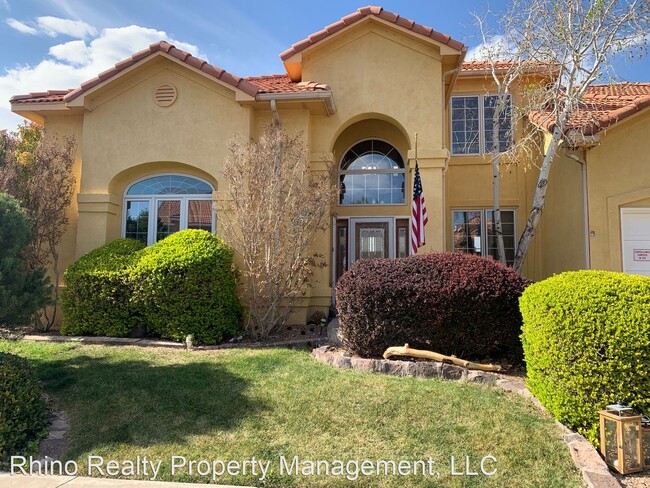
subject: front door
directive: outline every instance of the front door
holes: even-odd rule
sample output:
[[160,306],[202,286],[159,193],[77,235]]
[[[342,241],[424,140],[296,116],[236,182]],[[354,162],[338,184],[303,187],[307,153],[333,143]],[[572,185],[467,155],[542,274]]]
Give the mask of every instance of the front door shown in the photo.
[[355,238],[354,255],[354,260],[385,258],[389,257],[389,222],[385,221],[383,222],[380,221],[376,222],[358,222],[354,223],[354,234]]
[[352,217],[350,218],[336,218],[334,224],[335,231],[333,237],[333,261],[332,279],[335,284],[342,275],[356,260],[367,259],[404,257],[409,254],[409,217]]

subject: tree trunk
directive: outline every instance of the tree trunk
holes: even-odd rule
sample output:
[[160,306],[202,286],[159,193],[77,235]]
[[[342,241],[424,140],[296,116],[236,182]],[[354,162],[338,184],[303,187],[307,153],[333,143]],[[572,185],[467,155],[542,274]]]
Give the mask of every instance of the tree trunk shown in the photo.
[[498,372],[503,370],[502,366],[494,364],[476,363],[461,359],[454,356],[449,356],[431,351],[414,349],[410,348],[408,344],[406,344],[402,347],[388,347],[382,356],[386,359],[396,356],[406,356],[432,360],[445,363],[449,363],[469,369]]
[[503,106],[502,95],[500,95],[496,105],[493,117],[492,142],[491,146],[493,178],[493,228],[497,246],[497,260],[503,264],[506,264],[505,250],[502,227],[500,205],[500,187],[499,174],[500,152],[499,136],[500,128],[500,115],[503,110]]
[[495,152],[493,147],[492,157],[493,157],[492,165],[493,173],[493,226],[496,239],[497,259],[501,263],[506,264],[505,250],[501,218],[500,203],[500,192],[499,169],[499,158],[498,147]]

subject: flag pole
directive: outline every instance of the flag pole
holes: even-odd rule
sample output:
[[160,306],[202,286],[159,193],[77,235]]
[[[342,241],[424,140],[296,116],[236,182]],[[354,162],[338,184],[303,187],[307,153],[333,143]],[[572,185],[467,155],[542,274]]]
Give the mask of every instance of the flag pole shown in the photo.
[[417,163],[418,142],[418,133],[416,130],[415,135],[415,157]]

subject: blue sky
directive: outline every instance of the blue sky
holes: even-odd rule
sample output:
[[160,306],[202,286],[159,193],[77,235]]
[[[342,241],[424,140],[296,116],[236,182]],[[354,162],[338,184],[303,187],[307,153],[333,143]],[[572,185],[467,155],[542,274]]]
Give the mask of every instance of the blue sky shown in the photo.
[[[165,39],[235,74],[243,76],[284,72],[278,54],[296,42],[367,3],[336,0],[319,1],[258,1],[188,0],[184,2],[160,0],[0,0],[0,41],[5,47],[0,58],[2,66],[0,74],[0,128],[14,128],[22,119],[10,113],[8,100],[12,95],[49,89],[73,88],[124,58],[158,40]],[[473,0],[457,0],[446,2],[428,0],[424,1],[385,1],[380,3],[384,8],[445,33],[474,48],[479,42],[470,13],[483,11],[485,3]],[[650,81],[650,60],[646,58],[633,64],[622,62],[617,65],[618,75],[626,81]],[[497,11],[505,6],[505,1],[490,1],[491,9]]]

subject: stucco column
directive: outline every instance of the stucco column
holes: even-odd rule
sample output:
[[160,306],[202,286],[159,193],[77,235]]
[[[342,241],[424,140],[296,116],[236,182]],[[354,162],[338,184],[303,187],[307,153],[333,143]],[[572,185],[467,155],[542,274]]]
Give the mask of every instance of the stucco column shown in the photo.
[[[419,149],[417,158],[429,222],[425,227],[425,238],[426,244],[417,251],[420,253],[434,251],[442,252],[445,248],[445,190],[444,177],[447,167],[449,154],[447,150],[433,150]],[[409,169],[409,204],[412,200],[412,193],[415,164],[415,151],[410,149],[408,153]]]
[[[313,283],[308,291],[310,299],[309,306],[313,308],[317,308],[321,309],[326,308],[331,304],[332,292],[331,282],[332,270],[332,250],[331,246],[332,238],[332,234],[331,230],[332,220],[331,213],[328,213],[326,225],[327,229],[323,232],[318,232],[314,239],[314,243],[312,247],[313,252],[322,256],[325,262],[326,266],[315,270]],[[319,177],[327,175],[334,157],[332,152],[311,152],[309,156],[310,171],[314,176]]]
[[120,213],[121,201],[115,194],[97,194],[79,193],[77,197],[79,217],[77,227],[76,258],[121,236],[121,224]]

